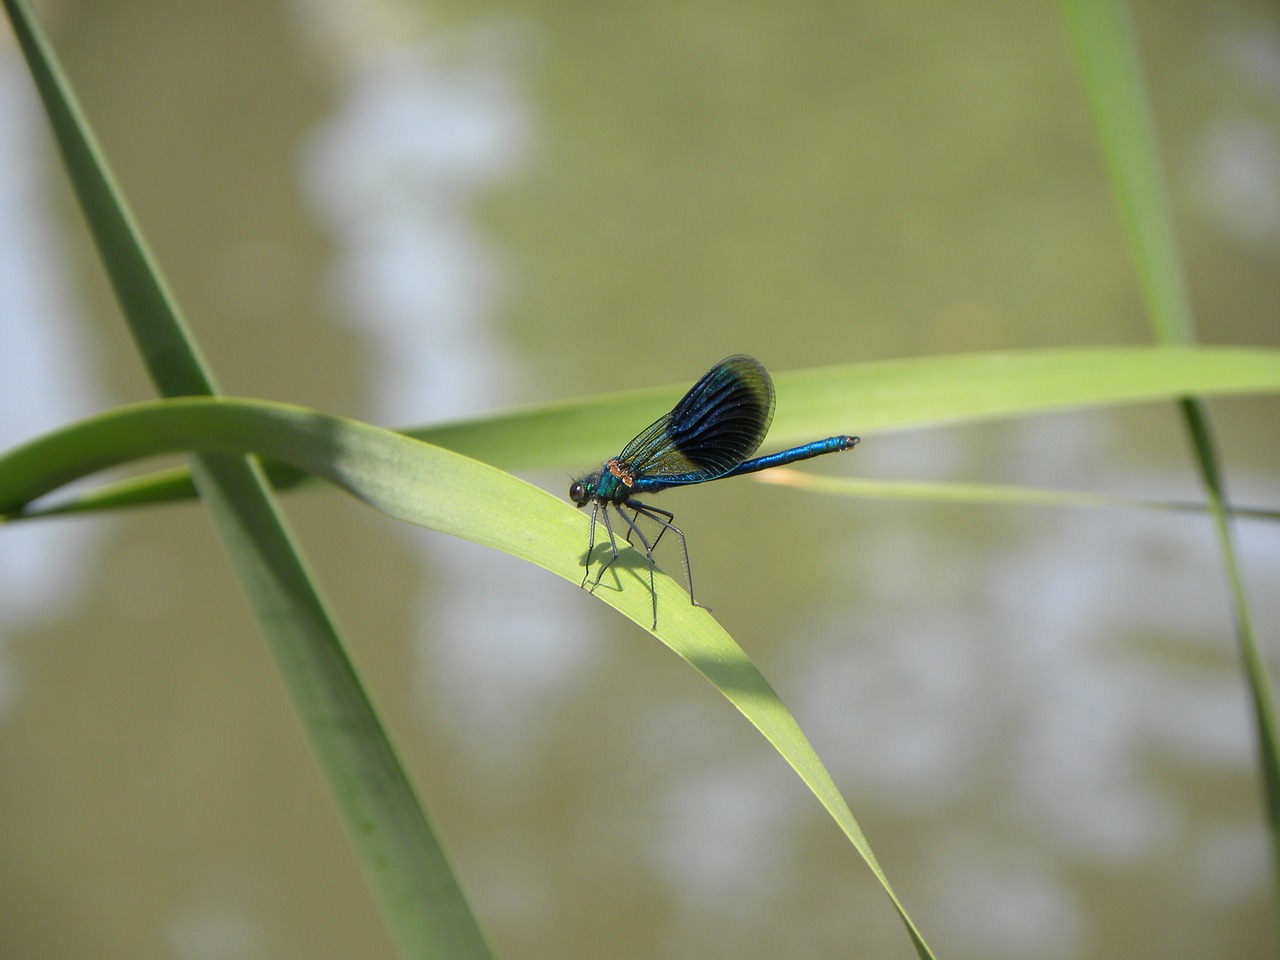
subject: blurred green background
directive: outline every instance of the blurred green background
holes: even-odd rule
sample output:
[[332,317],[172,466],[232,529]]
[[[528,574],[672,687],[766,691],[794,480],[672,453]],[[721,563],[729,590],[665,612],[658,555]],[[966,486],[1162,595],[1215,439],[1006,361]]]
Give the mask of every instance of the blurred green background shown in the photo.
[[[925,353],[1148,341],[1145,317],[1059,9],[1053,4],[622,4],[329,2],[185,4],[59,1],[39,11],[136,214],[225,392],[294,402],[390,425],[429,422],[522,402],[661,383],[690,383],[722,355],[748,351],[776,370]],[[737,481],[663,495],[688,534],[701,597],[762,667],[826,760],[902,897],[939,954],[951,958],[1270,957],[1266,844],[1221,569],[1206,520],[838,500]],[[286,504],[498,954],[509,957],[906,957],[915,955],[873,879],[794,775],[725,702],[652,639],[566,583],[480,548],[397,526],[330,491],[291,496]],[[184,506],[0,532],[0,955],[123,958],[390,957],[391,950],[274,672],[203,515]],[[1277,346],[1280,293],[1280,15],[1272,3],[1140,3],[1134,11],[1203,341]],[[0,331],[0,440],[6,446],[99,408],[151,396],[66,187],[19,56],[7,36],[0,48]],[[855,454],[805,469],[883,477],[1001,481],[1192,499],[1198,492],[1174,411],[1153,407],[865,438]],[[1241,503],[1280,503],[1277,402],[1244,398],[1213,404],[1231,485]],[[1264,643],[1277,636],[1280,536],[1258,523],[1239,530]],[[561,494],[581,463],[532,479]],[[860,432],[856,408],[831,431]]]

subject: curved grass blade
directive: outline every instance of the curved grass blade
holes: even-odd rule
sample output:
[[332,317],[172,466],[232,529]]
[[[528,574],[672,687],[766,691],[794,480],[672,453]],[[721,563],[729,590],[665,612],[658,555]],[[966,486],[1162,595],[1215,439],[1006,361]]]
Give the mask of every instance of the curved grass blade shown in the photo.
[[[278,665],[397,948],[403,957],[486,959],[490,955],[471,910],[344,649],[342,640],[255,463],[244,457],[206,454],[194,458],[192,475]],[[136,345],[159,392],[167,396],[216,393],[215,385],[154,263],[39,26],[23,0],[3,1],[47,112],[72,183]]]
[[[1215,348],[1120,347],[1001,352],[896,360],[780,373],[774,378],[782,400],[766,443],[766,449],[808,436],[852,430],[866,437],[879,431],[973,421],[1065,409],[1174,399],[1191,392],[1207,396],[1280,391],[1280,351],[1257,348]],[[597,462],[634,432],[635,424],[649,422],[680,397],[680,386],[542,404],[473,419],[404,430],[410,435],[509,470],[549,467],[572,468]],[[181,469],[119,482],[81,495],[56,509],[62,512],[106,509],[188,498],[194,491]],[[298,485],[304,475],[281,464],[267,464],[268,476],[281,489]]]
[[[91,472],[149,456],[195,449],[230,454],[260,454],[327,480],[389,516],[502,550],[539,565],[578,587],[588,519],[568,503],[491,466],[381,428],[284,405],[241,400],[190,398],[121,408],[64,429],[0,456],[0,514],[14,514],[38,497]],[[662,574],[656,583],[661,615],[657,630],[649,631],[706,677],[767,739],[808,785],[873,871],[893,903],[921,957],[933,956],[889,883],[859,825],[798,724],[748,656],[704,609],[692,606],[681,586]],[[648,631],[652,620],[647,570],[643,557],[628,547],[614,589],[601,589],[594,594]]]
[[[1185,345],[1195,340],[1193,316],[1168,205],[1152,115],[1144,85],[1131,16],[1122,0],[1064,0],[1064,5],[1110,173],[1136,262],[1154,333],[1162,343]],[[1254,711],[1267,821],[1272,843],[1272,918],[1280,929],[1280,741],[1273,690],[1256,636],[1228,514],[1227,498],[1204,403],[1189,390],[1180,407],[1208,499],[1232,597],[1236,634]]]

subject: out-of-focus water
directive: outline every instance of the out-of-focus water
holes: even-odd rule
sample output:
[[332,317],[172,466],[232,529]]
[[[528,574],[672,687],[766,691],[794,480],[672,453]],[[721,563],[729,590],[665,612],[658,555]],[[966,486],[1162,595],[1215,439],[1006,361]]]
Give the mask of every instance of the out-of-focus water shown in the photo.
[[[725,354],[750,351],[775,369],[933,352],[1146,340],[1141,304],[1057,8],[791,4],[656,7],[457,3],[432,7],[302,1],[281,5],[57,4],[50,33],[223,388],[398,425],[449,418],[531,400],[692,379]],[[700,592],[794,710],[858,816],[896,888],[941,956],[976,958],[1243,957],[1271,955],[1267,847],[1222,572],[1207,522],[1191,517],[841,501],[739,481],[663,495],[689,536]],[[651,639],[569,584],[477,546],[394,525],[329,491],[290,497],[287,507],[499,955],[529,957],[913,956],[883,893],[798,779],[714,691]],[[391,950],[262,645],[198,508],[0,530],[0,949],[6,956],[391,957]],[[1137,10],[1202,340],[1275,345],[1280,256],[1280,22],[1274,10],[1244,3]],[[98,408],[150,395],[72,207],[16,51],[0,47],[0,317],[0,440],[9,445]],[[855,454],[811,469],[914,479],[990,480],[1181,499],[1198,493],[1172,409],[1095,412],[899,435],[867,435]],[[1213,405],[1238,501],[1280,502],[1275,400]],[[1238,528],[1264,643],[1277,637],[1280,537],[1268,524]]]

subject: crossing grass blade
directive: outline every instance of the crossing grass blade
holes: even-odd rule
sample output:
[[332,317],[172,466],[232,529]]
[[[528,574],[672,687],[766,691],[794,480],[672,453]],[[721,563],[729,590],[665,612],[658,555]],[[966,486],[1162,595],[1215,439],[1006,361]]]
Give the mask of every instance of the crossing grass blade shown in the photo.
[[[850,427],[864,436],[897,429],[942,425],[1071,409],[1172,400],[1189,393],[1216,397],[1280,390],[1280,351],[1255,348],[1187,347],[1114,347],[981,353],[865,363],[776,374],[775,383],[787,401],[775,415],[769,437],[778,444]],[[548,403],[445,424],[408,428],[402,432],[508,470],[543,468],[574,469],[590,463],[632,433],[637,422],[648,422],[669,408],[681,392],[677,386]],[[189,498],[194,492],[185,467],[108,484],[67,501],[59,510],[86,511],[130,507]],[[267,462],[267,475],[282,489],[298,485],[305,475],[284,465]]]
[[[258,465],[244,456],[202,452],[193,459],[193,478],[279,668],[397,948],[404,958],[489,958],[488,948],[437,839],[345,651],[343,641],[275,503]],[[216,386],[118,189],[67,82],[25,1],[3,1],[49,118],[74,189],[138,351],[158,392],[166,396],[215,394]]]
[[[1193,315],[1169,209],[1152,113],[1144,85],[1132,18],[1123,0],[1064,0],[1064,7],[1118,203],[1136,263],[1154,335],[1162,344],[1187,345],[1195,340]],[[1228,501],[1212,435],[1208,411],[1198,391],[1189,391],[1180,401],[1181,412],[1208,501],[1231,592],[1237,642],[1253,706],[1266,818],[1272,841],[1272,908],[1274,921],[1280,929],[1280,740],[1273,692],[1264,657],[1258,643],[1228,513]]]

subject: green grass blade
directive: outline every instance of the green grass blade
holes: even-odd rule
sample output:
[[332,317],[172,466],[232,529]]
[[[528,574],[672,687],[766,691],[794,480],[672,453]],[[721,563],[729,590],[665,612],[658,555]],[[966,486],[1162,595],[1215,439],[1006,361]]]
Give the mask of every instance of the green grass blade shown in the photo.
[[165,284],[118,189],[66,79],[26,3],[21,0],[3,0],[53,130],[73,188],[92,231],[102,261],[150,376],[162,395],[207,395],[217,392],[212,379],[171,299]]
[[1065,0],[1064,5],[1107,163],[1139,271],[1142,288],[1159,342],[1186,345],[1195,340],[1192,316],[1166,196],[1155,131],[1134,39],[1130,12],[1123,0]]
[[[837,433],[874,434],[881,431],[1017,416],[1066,409],[1173,399],[1188,392],[1224,395],[1276,391],[1280,386],[1280,351],[1257,348],[1220,348],[1112,347],[990,352],[859,363],[775,374],[777,408],[766,446],[775,447]],[[638,428],[668,410],[689,385],[685,384],[553,403],[467,421],[410,429],[409,434],[507,469],[596,464],[619,450]]]
[[[241,400],[192,398],[121,408],[64,429],[0,457],[0,513],[13,514],[39,496],[88,473],[149,456],[195,449],[230,454],[260,454],[326,480],[390,516],[499,549],[543,567],[576,586],[581,581],[583,552],[588,536],[588,518],[570,504],[487,464],[372,426],[283,405]],[[932,955],[884,874],[858,824],[800,727],[754,664],[705,609],[694,607],[683,589],[666,575],[657,577],[659,623],[654,635],[700,672],[755,725],[811,789],[879,879],[923,958]],[[651,625],[651,605],[644,559],[629,547],[595,595],[647,630]]]
[[[1185,394],[1228,395],[1280,391],[1280,351],[1250,348],[1212,348],[1117,347],[985,353],[876,362],[777,374],[778,407],[767,448],[845,431],[869,436],[879,431],[955,423],[1101,405],[1172,400]],[[570,469],[598,463],[619,450],[636,429],[668,409],[683,389],[674,386],[549,403],[457,422],[406,429],[407,434],[508,470],[552,467]],[[82,494],[62,510],[81,511],[141,505],[190,497],[194,492],[183,470],[169,470],[151,477],[135,478]],[[304,475],[281,465],[268,464],[268,475],[281,488],[296,485]]]
[[[948,482],[881,480],[816,474],[783,466],[758,474],[755,482],[835,495],[873,499],[905,500],[976,505],[1009,506],[1038,506],[1078,508],[1140,509],[1184,513],[1209,513],[1211,507],[1206,504],[1155,501],[1081,491],[1053,490],[1004,485]],[[1260,520],[1280,521],[1280,509],[1236,508],[1234,515]]]
[[[397,947],[404,957],[488,958],[489,951],[440,846],[344,650],[340,637],[255,463],[239,456],[198,456],[192,474],[279,667]],[[71,180],[121,308],[150,375],[161,395],[213,394],[216,388],[154,263],[54,57],[23,0],[3,0],[48,115]]]
[[1183,402],[1183,412],[1208,496],[1216,533],[1221,546],[1236,619],[1235,623],[1246,680],[1250,692],[1258,738],[1259,759],[1264,785],[1264,804],[1272,845],[1273,869],[1272,900],[1274,921],[1280,925],[1280,742],[1277,738],[1276,709],[1265,658],[1257,642],[1231,525],[1228,518],[1229,510],[1206,412],[1200,402],[1189,399]]
[[[1155,335],[1161,343],[1185,345],[1195,340],[1192,313],[1169,211],[1152,116],[1143,81],[1132,22],[1127,6],[1120,0],[1065,0],[1065,9],[1114,186],[1135,258]],[[1231,591],[1237,637],[1257,725],[1259,759],[1265,791],[1265,807],[1273,854],[1273,919],[1280,926],[1280,748],[1273,691],[1254,630],[1240,564],[1227,515],[1227,499],[1216,460],[1207,410],[1191,389],[1181,408],[1208,498]]]

